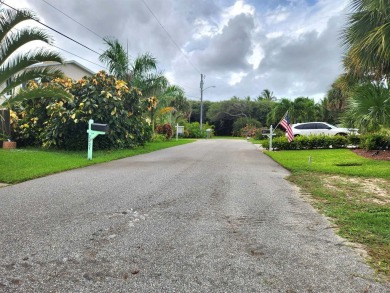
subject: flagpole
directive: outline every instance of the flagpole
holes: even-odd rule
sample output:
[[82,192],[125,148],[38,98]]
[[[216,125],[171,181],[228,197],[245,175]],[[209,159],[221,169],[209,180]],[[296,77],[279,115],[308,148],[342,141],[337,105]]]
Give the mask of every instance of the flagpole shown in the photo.
[[282,118],[279,122],[274,128],[275,129],[279,126],[280,122],[285,118],[288,113],[288,109],[285,114],[284,114]]

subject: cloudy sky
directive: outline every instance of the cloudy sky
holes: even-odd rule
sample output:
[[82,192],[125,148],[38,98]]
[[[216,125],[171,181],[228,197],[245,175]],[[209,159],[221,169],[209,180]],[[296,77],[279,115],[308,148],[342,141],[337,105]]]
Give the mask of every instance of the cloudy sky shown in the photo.
[[[34,11],[42,22],[54,28],[99,53],[106,49],[101,37],[110,36],[117,38],[129,50],[130,58],[134,59],[137,55],[148,52],[158,59],[159,65],[171,82],[183,87],[189,99],[200,99],[200,73],[206,76],[204,88],[215,86],[204,91],[204,100],[227,100],[233,96],[255,98],[265,89],[270,89],[278,99],[283,97],[293,99],[299,96],[309,97],[319,101],[332,83],[343,70],[341,61],[343,53],[339,39],[340,31],[346,20],[348,0],[82,0],[55,1],[51,0],[5,0],[5,3],[17,8],[28,8]],[[97,54],[49,30],[57,47],[87,59],[87,61],[63,51],[60,52],[66,60],[74,60],[95,71],[104,70],[104,65],[99,62]]]

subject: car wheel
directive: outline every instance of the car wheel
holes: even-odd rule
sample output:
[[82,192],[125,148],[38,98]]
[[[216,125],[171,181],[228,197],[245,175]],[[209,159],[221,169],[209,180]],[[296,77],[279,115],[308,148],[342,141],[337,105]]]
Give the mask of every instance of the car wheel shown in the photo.
[[346,137],[348,135],[345,133],[338,133],[335,135],[340,136]]

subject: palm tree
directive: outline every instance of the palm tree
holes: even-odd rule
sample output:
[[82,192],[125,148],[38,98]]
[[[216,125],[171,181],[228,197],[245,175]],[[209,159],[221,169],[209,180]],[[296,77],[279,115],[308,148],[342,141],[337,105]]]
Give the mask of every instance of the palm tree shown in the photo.
[[108,48],[99,56],[99,60],[104,63],[108,66],[109,73],[113,75],[117,78],[123,80],[127,80],[129,75],[129,66],[128,55],[125,51],[123,47],[118,40],[107,37],[103,39]]
[[351,81],[346,74],[341,74],[332,84],[326,95],[326,102],[324,105],[329,116],[328,116],[326,121],[334,123],[338,123],[341,115],[345,110],[350,93],[355,85]]
[[[273,125],[275,126],[282,118],[287,111],[291,111],[293,108],[293,102],[290,100],[286,98],[282,98],[279,102],[275,104],[270,112],[268,113],[267,118],[267,124],[269,125]],[[290,119],[291,119],[295,118],[290,115]]]
[[[156,97],[158,101],[156,108],[151,110],[151,121],[154,132],[155,125],[156,119],[160,123],[169,122],[171,125],[174,121],[176,122],[180,117],[184,116],[188,116],[190,111],[190,107],[189,103],[184,96],[184,91],[180,86],[170,85],[162,92]],[[166,119],[166,114],[169,114],[169,120]]]
[[347,50],[347,53],[344,59],[344,63],[347,70],[351,75],[359,77],[367,77],[378,80],[385,78],[389,78],[390,70],[390,8],[389,1],[377,0],[351,0],[350,7],[352,11],[348,23],[341,36],[344,44]]
[[167,87],[168,83],[167,79],[157,69],[157,61],[150,53],[143,54],[137,57],[131,65],[126,51],[117,39],[108,38],[104,38],[104,41],[108,48],[100,55],[99,60],[108,66],[109,73],[113,75],[117,78],[128,82],[130,86],[139,88],[145,98],[157,95]]
[[273,92],[268,89],[264,89],[261,94],[258,98],[258,100],[268,100],[272,101],[276,100],[276,98],[273,93]]
[[157,70],[157,61],[149,52],[144,54],[140,55],[135,59],[133,64],[131,65],[131,69],[129,79],[131,85],[139,88],[145,97],[156,96],[160,95],[166,91],[169,83],[167,79],[163,74],[163,73]]
[[0,106],[9,107],[16,102],[26,98],[49,97],[57,96],[63,98],[71,98],[70,94],[63,90],[54,86],[40,87],[36,89],[17,92],[14,89],[22,84],[34,79],[46,77],[53,78],[63,74],[58,70],[52,70],[42,67],[27,68],[30,66],[41,62],[52,61],[61,63],[62,59],[58,53],[43,48],[19,53],[15,51],[33,41],[41,41],[50,44],[51,39],[44,31],[34,28],[29,28],[15,29],[15,27],[22,22],[28,20],[35,19],[35,15],[31,11],[25,10],[16,11],[12,10],[2,9],[0,12],[0,81],[1,88],[0,93],[0,97],[4,100]]
[[343,117],[344,123],[348,126],[358,127],[363,132],[379,130],[382,127],[390,127],[390,89],[379,83],[369,83],[361,86],[354,90],[347,106],[347,110]]

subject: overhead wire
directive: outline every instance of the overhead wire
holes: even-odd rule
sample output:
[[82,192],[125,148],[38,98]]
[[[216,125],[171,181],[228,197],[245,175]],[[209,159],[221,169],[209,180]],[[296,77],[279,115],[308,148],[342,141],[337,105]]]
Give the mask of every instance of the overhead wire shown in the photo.
[[[30,17],[30,19],[53,31],[70,40],[83,47],[100,56],[101,54],[85,45],[68,36],[61,32],[43,23],[37,19]],[[3,1],[2,4],[18,12],[22,12],[21,11],[7,4]]]
[[100,67],[104,69],[108,70],[108,68],[104,66],[89,60],[76,54],[64,49],[52,44],[48,44],[51,46],[58,49],[63,51],[74,56],[79,58],[92,64]]
[[[63,51],[69,54],[79,58],[90,63],[100,67],[104,69],[109,70],[104,66],[102,65],[89,60],[76,54],[55,45],[54,44],[46,43],[48,45],[55,48]],[[12,28],[15,30],[20,31],[20,29],[16,28]]]
[[[196,71],[200,73],[198,69],[188,58],[169,33],[158,19],[146,2],[143,0],[141,0],[151,14],[166,33],[172,42],[180,52],[186,60]],[[87,49],[100,56],[101,54],[92,49],[85,45],[77,41],[63,33],[52,27],[43,23],[37,19],[32,18],[30,19],[34,21],[64,37]],[[70,16],[53,5],[44,0],[40,0],[42,1],[70,19],[83,27],[98,37],[102,39],[104,38]],[[81,59],[102,68],[107,69],[107,68],[101,65],[87,59],[57,46],[53,44],[48,44],[51,46]],[[7,4],[3,1],[0,1],[0,3],[16,11],[21,12],[17,8],[11,7],[13,6]]]
[[56,10],[70,19],[83,27],[98,37],[102,39],[105,39],[97,33],[92,30],[78,21],[67,14],[50,3],[45,0],[40,0],[50,6],[54,9]]

